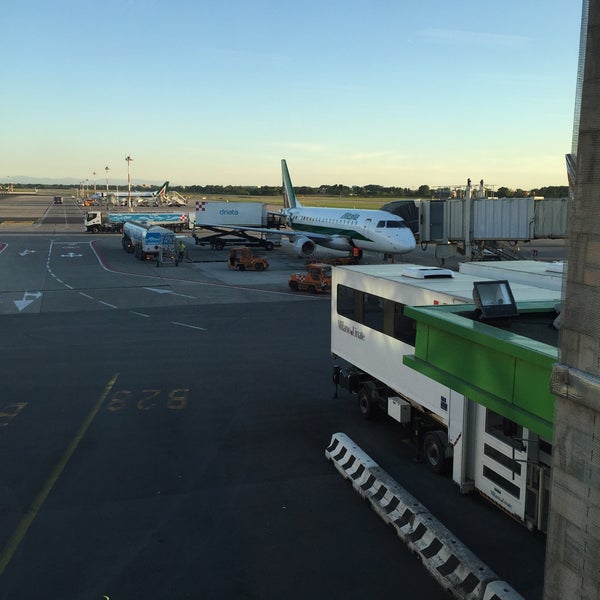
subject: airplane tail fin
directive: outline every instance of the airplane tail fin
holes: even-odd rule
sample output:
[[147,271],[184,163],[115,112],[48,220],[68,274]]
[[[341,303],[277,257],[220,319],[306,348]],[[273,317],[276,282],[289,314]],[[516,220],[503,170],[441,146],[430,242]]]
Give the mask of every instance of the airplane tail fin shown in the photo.
[[161,196],[166,194],[168,190],[169,181],[165,181],[164,183],[155,194],[157,196]]
[[283,193],[284,208],[294,208],[302,206],[296,198],[285,159],[282,159],[281,163],[282,165]]

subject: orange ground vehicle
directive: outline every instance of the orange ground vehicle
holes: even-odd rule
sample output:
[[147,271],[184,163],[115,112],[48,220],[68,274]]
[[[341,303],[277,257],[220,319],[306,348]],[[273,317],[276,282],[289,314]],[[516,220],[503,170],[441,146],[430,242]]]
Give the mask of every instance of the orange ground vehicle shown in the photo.
[[331,279],[332,269],[331,265],[322,263],[312,263],[307,265],[307,272],[292,274],[289,280],[289,288],[293,291],[308,291],[312,293],[329,293],[331,290]]
[[227,262],[228,268],[242,271],[247,270],[251,270],[262,271],[267,269],[269,265],[268,261],[264,258],[253,255],[250,248],[246,247],[235,247],[230,250],[230,255]]
[[[349,255],[349,256],[342,257],[320,258],[319,262],[336,266],[351,265],[357,265],[360,263],[360,259],[358,257]],[[307,264],[310,264],[310,260]]]

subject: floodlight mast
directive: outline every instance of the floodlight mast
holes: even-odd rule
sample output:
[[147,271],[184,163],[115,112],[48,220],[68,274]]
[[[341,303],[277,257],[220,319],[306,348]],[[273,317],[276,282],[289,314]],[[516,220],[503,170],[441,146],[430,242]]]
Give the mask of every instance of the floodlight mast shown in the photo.
[[107,205],[108,207],[109,199],[108,201],[109,193],[108,176],[109,166],[105,166],[106,184],[106,199]]
[[129,154],[125,159],[127,161],[128,177],[128,206],[131,210],[132,207],[131,202],[131,187],[130,166],[130,162],[133,161],[133,160]]

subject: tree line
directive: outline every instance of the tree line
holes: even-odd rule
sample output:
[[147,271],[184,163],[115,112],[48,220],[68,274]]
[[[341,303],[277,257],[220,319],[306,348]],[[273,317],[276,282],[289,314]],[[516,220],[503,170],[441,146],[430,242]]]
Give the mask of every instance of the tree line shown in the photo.
[[[405,187],[385,186],[372,184],[364,186],[346,186],[341,184],[329,185],[325,184],[317,187],[305,186],[294,186],[296,194],[303,196],[337,196],[341,198],[359,197],[370,198],[446,198],[451,192],[450,188],[431,188],[427,185],[422,185],[415,189]],[[168,189],[176,191],[184,196],[213,195],[229,195],[259,197],[282,196],[282,186],[193,185],[191,186],[172,186]],[[537,188],[531,190],[513,189],[502,186],[496,190],[492,190],[492,195],[501,198],[540,196],[547,198],[555,198],[568,197],[570,189],[566,186],[549,186]],[[14,185],[19,189],[29,189],[76,190],[81,186],[64,184],[19,184]],[[160,186],[132,186],[132,191],[142,191],[157,190]],[[98,186],[98,190],[103,190],[102,186]]]
[[[363,186],[347,186],[340,184],[334,185],[322,185],[318,187],[304,186],[295,186],[294,189],[297,195],[304,196],[326,196],[375,198],[428,198],[447,197],[451,191],[449,188],[431,188],[425,184],[416,189],[392,186],[388,187],[374,184]],[[247,186],[195,185],[193,186],[175,186],[170,188],[184,195],[233,195],[264,196],[282,196],[282,186]],[[524,190],[519,188],[513,189],[506,187],[500,187],[491,194],[497,197],[504,198],[534,196],[542,196],[546,198],[554,198],[569,197],[569,186],[547,186],[529,190]]]

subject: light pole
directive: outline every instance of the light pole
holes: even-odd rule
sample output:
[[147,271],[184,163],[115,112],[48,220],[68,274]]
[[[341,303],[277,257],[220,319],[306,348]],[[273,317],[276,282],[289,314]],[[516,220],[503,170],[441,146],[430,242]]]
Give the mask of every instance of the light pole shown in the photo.
[[96,193],[96,173],[94,170],[93,174],[94,188],[94,196]]
[[132,208],[131,203],[131,188],[130,167],[130,162],[133,160],[129,154],[125,159],[127,161],[128,177],[128,205],[130,209]]
[[106,202],[108,207],[109,199],[109,192],[108,179],[108,175],[109,167],[107,166],[105,166],[106,182]]

